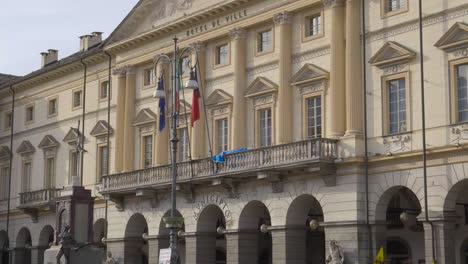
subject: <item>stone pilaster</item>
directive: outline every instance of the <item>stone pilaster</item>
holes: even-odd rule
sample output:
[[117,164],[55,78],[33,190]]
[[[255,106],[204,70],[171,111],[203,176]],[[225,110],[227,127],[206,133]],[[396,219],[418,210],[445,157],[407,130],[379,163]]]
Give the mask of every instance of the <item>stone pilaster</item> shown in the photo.
[[[166,120],[165,129],[161,131],[159,129],[159,119],[160,117],[159,106],[157,111],[158,117],[156,120],[155,129],[156,127],[155,144],[155,149],[154,162],[155,166],[163,165],[168,164],[169,142],[169,137],[170,123],[168,117],[170,113],[169,108],[171,98],[170,94],[171,80],[171,76],[169,67],[169,63],[160,62],[157,70],[157,74],[160,74],[161,69],[165,70],[164,71],[165,88],[166,96],[166,114],[165,112]],[[159,102],[156,103],[159,104]]]
[[111,252],[113,257],[117,262],[118,263],[124,263],[125,253],[125,242],[123,238],[115,239],[107,239],[106,243],[107,247],[107,251]]
[[321,226],[324,226],[326,243],[326,254],[328,254],[330,245],[329,241],[333,240],[337,241],[338,245],[342,247],[345,258],[345,263],[368,263],[372,260],[369,260],[369,243],[368,229],[365,225],[354,222],[336,222],[332,223],[325,223]]
[[115,157],[114,172],[121,172],[123,169],[123,155],[124,151],[123,147],[124,129],[125,102],[126,78],[126,71],[124,67],[113,70],[113,74],[117,77],[117,81],[113,83],[117,83],[117,97],[116,95],[117,103],[116,131],[115,146]]
[[[287,231],[283,229],[279,230],[273,230],[271,231],[272,241],[272,259],[273,264],[288,264],[293,262],[287,262],[287,258],[286,254],[288,253],[286,249]],[[304,244],[300,245],[303,246]]]
[[292,97],[293,95],[290,83],[291,76],[292,54],[292,20],[293,16],[291,12],[284,11],[274,15],[273,19],[276,25],[278,31],[279,47],[279,83],[278,96],[276,110],[276,125],[275,130],[276,144],[282,144],[292,142],[292,123],[293,117],[292,112]]
[[361,29],[360,4],[361,0],[348,0],[346,3],[346,79],[346,135],[349,136],[363,135],[363,100],[362,77],[362,57],[360,37]]
[[338,138],[344,135],[345,129],[345,118],[346,114],[345,107],[345,30],[344,20],[345,16],[344,4],[344,0],[325,0],[326,12],[330,12],[329,16],[331,21],[331,37],[330,41],[331,45],[330,77],[329,100],[329,106],[327,109],[329,123],[327,126],[327,137]]
[[[203,101],[201,98],[199,103],[200,109],[200,120],[196,121],[192,129],[192,138],[197,140],[192,140],[191,145],[191,155],[192,159],[197,159],[204,158],[206,155],[205,143],[206,135],[205,129],[206,125],[205,113],[203,105]],[[190,45],[195,49],[198,55],[199,74],[198,78],[199,80],[200,92],[201,96],[205,96],[205,82],[206,60],[206,55],[205,51],[207,46],[202,42],[195,42]],[[195,53],[192,60],[194,61],[197,59]]]
[[185,236],[186,246],[186,264],[193,264],[216,263],[216,233],[199,233],[197,234],[191,234]]
[[433,226],[426,222],[423,224],[424,228],[424,235],[425,259],[426,263],[432,263],[433,258],[432,255],[433,250],[432,243],[433,239],[435,242],[435,254],[437,263],[458,263],[455,258],[455,254],[460,254],[458,249],[455,248],[455,221],[433,221]]
[[230,133],[232,136],[232,148],[235,149],[243,147],[246,147],[246,100],[244,96],[246,84],[246,31],[242,28],[236,28],[228,32],[231,38],[232,60],[234,79],[233,106],[232,119]]
[[135,67],[130,65],[126,67],[126,81],[125,104],[124,127],[124,136],[123,140],[124,150],[124,157],[123,164],[124,164],[123,171],[130,171],[134,169],[134,141],[135,143],[134,132],[133,121],[135,114],[135,94],[136,82]]
[[31,247],[31,264],[43,264],[44,262],[44,251],[48,248],[46,247],[41,246]]
[[159,238],[154,236],[153,236],[147,239],[149,240],[147,242],[148,246],[148,263],[158,263],[159,253],[160,248],[159,245]]

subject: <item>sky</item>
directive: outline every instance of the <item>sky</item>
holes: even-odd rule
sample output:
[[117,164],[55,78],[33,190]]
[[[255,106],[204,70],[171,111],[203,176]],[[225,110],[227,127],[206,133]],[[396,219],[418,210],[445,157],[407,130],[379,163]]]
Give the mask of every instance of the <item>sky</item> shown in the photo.
[[58,49],[60,59],[79,51],[79,36],[96,31],[104,32],[103,39],[107,38],[139,0],[0,0],[0,73],[18,75],[25,75],[40,68],[41,64],[41,58],[40,53],[51,49]]

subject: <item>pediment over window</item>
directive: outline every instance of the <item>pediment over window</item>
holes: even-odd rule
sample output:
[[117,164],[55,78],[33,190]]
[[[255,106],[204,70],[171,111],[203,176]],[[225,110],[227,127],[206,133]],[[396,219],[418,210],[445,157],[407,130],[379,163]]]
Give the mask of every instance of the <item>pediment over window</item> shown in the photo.
[[207,97],[206,104],[208,106],[214,106],[228,104],[232,103],[233,99],[233,97],[224,91],[219,89],[216,89],[216,90],[212,92],[208,98]]
[[80,136],[80,133],[77,128],[70,128],[70,129],[65,136],[63,140],[64,142],[69,143],[69,144],[77,141],[79,136]]
[[141,110],[140,111],[135,118],[133,125],[136,126],[147,124],[153,122],[157,121],[156,120],[157,115],[152,111],[148,108],[145,108]]
[[324,70],[319,67],[312,64],[306,63],[298,72],[293,75],[291,84],[295,86],[298,86],[324,80],[329,78],[329,72],[328,72]]
[[379,49],[375,55],[368,62],[374,66],[383,67],[399,62],[403,62],[408,61],[412,59],[416,56],[416,53],[398,43],[391,41],[387,41],[383,47]]
[[[95,137],[103,136],[107,135],[107,134],[109,127],[108,123],[104,120],[99,120],[93,128],[89,134]],[[111,127],[109,132],[112,133],[113,131],[113,130]]]
[[10,147],[5,146],[1,146],[0,149],[0,160],[8,159],[10,158],[12,153],[11,152],[9,148]]
[[192,108],[191,103],[190,105],[187,101],[183,100],[180,100],[180,110],[179,114],[181,115],[190,113]]
[[60,145],[58,141],[52,136],[50,135],[46,135],[42,140],[38,146],[38,147],[42,149],[55,148],[59,146]]
[[33,146],[29,141],[26,140],[22,142],[17,149],[17,153],[22,155],[29,154],[35,152],[35,148]]
[[249,86],[245,95],[246,98],[260,96],[265,94],[277,92],[278,87],[279,86],[270,80],[264,77],[258,77]]
[[468,24],[461,22],[457,22],[435,43],[435,47],[436,47],[443,50],[448,50],[452,48],[460,47],[460,46],[468,44]]

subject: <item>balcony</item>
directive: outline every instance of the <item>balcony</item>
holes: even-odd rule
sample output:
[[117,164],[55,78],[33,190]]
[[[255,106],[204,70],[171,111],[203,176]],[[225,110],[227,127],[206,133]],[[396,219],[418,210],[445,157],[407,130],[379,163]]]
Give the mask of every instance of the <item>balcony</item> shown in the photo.
[[20,196],[20,205],[17,207],[32,218],[33,222],[37,222],[37,216],[39,211],[55,210],[55,198],[60,194],[60,189],[54,188],[49,188],[33,191],[23,192],[19,194]]
[[[255,177],[259,179],[268,179],[272,182],[281,182],[284,177],[293,173],[316,173],[322,177],[327,185],[335,185],[335,168],[334,163],[337,156],[337,140],[320,138],[273,146],[242,151],[225,155],[225,162],[215,162],[210,158],[200,159],[178,163],[178,169],[177,183],[180,191],[187,191],[185,187],[197,184],[205,184],[220,185],[226,187],[232,197],[236,195],[235,190],[236,182],[249,177]],[[171,164],[105,176],[104,175],[100,192],[119,206],[123,196],[131,194],[142,195],[154,193],[154,190],[167,188],[171,182]]]

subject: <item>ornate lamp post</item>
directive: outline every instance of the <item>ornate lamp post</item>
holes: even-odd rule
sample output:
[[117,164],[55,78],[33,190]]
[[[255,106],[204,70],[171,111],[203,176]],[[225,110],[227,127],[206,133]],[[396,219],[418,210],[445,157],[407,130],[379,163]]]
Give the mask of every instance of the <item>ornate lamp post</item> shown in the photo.
[[[171,144],[171,169],[172,174],[171,195],[171,208],[170,217],[166,217],[163,219],[166,225],[166,227],[170,229],[170,234],[171,264],[175,264],[179,263],[179,256],[177,250],[177,232],[182,226],[184,221],[183,217],[176,217],[176,193],[177,171],[177,145],[179,140],[177,136],[177,126],[178,110],[176,104],[178,103],[177,96],[177,92],[179,89],[179,74],[178,70],[181,63],[181,59],[185,53],[186,53],[191,49],[196,53],[196,61],[193,67],[189,65],[191,70],[190,77],[185,86],[188,89],[198,89],[198,84],[196,79],[194,70],[196,69],[198,62],[198,55],[195,49],[191,47],[184,48],[178,55],[177,37],[173,37],[174,47],[174,52],[172,60],[168,55],[164,54],[159,55],[157,59],[155,59],[154,68],[156,74],[157,70],[157,64],[163,59],[172,64],[172,89],[171,93],[172,97],[172,103],[171,136],[170,140]],[[165,94],[158,86],[153,93],[153,98],[160,98],[165,97]]]

